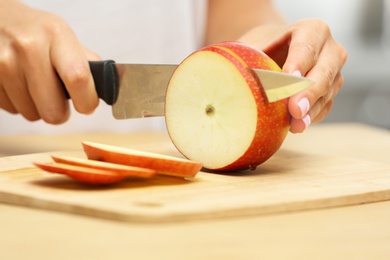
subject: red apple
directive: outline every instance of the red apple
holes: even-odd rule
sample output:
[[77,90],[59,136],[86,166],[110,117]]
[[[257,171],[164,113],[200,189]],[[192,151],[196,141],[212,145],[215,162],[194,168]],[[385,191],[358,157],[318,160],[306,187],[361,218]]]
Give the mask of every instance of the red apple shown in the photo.
[[111,184],[119,182],[126,178],[126,175],[119,175],[115,172],[109,170],[105,170],[93,168],[72,165],[60,163],[33,163],[38,167],[45,171],[53,173],[64,174],[71,178],[84,183],[92,184],[96,185]]
[[130,149],[114,146],[89,142],[83,142],[82,144],[87,157],[90,159],[109,162],[113,163],[145,168],[151,169],[157,171],[157,173],[162,174],[183,177],[194,177],[199,172],[202,167],[203,166],[199,163],[180,158],[148,152]]
[[271,103],[267,101],[264,91],[258,78],[249,68],[255,68],[280,71],[280,67],[269,57],[261,51],[242,43],[236,42],[226,42],[218,44],[210,45],[195,52],[185,59],[177,68],[171,78],[167,88],[165,110],[166,125],[172,142],[183,155],[189,159],[202,163],[205,168],[216,171],[235,171],[249,169],[254,169],[273,155],[280,147],[288,133],[290,118],[287,105],[287,99]]
[[85,159],[67,156],[52,156],[53,160],[58,163],[68,164],[70,165],[81,166],[96,169],[106,170],[114,172],[118,175],[122,175],[126,177],[149,178],[153,177],[156,173],[156,171],[149,169],[142,168],[123,165],[106,162]]

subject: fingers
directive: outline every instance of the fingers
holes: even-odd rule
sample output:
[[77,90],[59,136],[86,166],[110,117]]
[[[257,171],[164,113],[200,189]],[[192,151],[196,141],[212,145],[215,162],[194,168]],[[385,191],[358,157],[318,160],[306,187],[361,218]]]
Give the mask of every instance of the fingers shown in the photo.
[[[83,46],[79,44],[76,38],[70,30],[67,37],[58,37],[53,40],[52,48],[50,52],[52,63],[66,87],[76,110],[81,113],[87,114],[92,113],[98,104],[98,99],[90,69]],[[98,57],[91,52],[88,52],[89,57],[93,59]]]
[[16,114],[18,112],[17,110],[9,99],[2,85],[0,85],[0,108],[1,108],[9,112],[9,113]]
[[[319,24],[312,23],[307,29],[301,31],[313,36],[309,37],[293,32],[292,37],[298,37],[301,39],[292,39],[288,55],[283,70],[290,73],[299,71],[308,78],[312,79],[315,83],[311,88],[294,96],[289,99],[289,110],[292,117],[290,132],[295,133],[301,133],[312,123],[320,122],[329,112],[333,104],[333,100],[341,87],[343,83],[343,78],[340,72],[347,58],[347,54],[344,48],[333,39],[328,28],[319,22]],[[317,33],[322,28],[323,32],[321,35]]]
[[0,73],[1,77],[0,90],[0,107],[11,113],[20,113],[28,120],[32,121],[36,120],[40,118],[39,114],[31,97],[28,90],[24,75],[19,67],[19,65],[15,60],[11,52],[2,52],[0,56]]
[[[343,83],[343,79],[340,72],[347,58],[347,54],[344,48],[334,40],[327,24],[318,19],[304,19],[288,26],[260,26],[246,35],[243,39],[249,39],[248,43],[258,46],[281,66],[284,72],[307,77],[315,82],[312,87],[289,98],[289,111],[292,117],[290,131],[294,133],[301,133],[312,123],[320,122],[329,112],[332,106],[333,100]],[[265,33],[270,37],[263,37]]]
[[65,85],[78,112],[88,114],[94,111],[98,104],[98,100],[88,62],[88,57],[92,60],[99,59],[97,55],[85,49],[77,40],[75,35],[65,22],[60,18],[47,13],[30,9],[26,11],[25,7],[20,9],[20,15],[24,18],[20,20],[10,15],[10,22],[2,32],[0,23],[0,108],[13,113],[21,113],[27,120],[37,120],[41,118],[48,123],[58,124],[67,120],[69,116],[69,104],[65,97],[61,79]]
[[[48,123],[55,124],[60,124],[67,120],[69,115],[68,108],[68,104],[65,98],[64,93],[60,86],[58,78],[51,64],[49,55],[47,53],[47,49],[50,48],[50,39],[47,38],[47,35],[41,34],[38,40],[31,41],[27,40],[20,40],[17,47],[15,47],[18,51],[18,55],[14,62],[18,62],[20,67],[19,71],[24,73],[17,78],[24,78],[25,80],[24,84],[27,89],[24,93],[30,97],[31,101],[27,106],[31,108],[35,106],[38,116]],[[20,97],[10,91],[8,92],[20,101]],[[17,86],[13,85],[13,89],[15,90]],[[22,111],[18,109],[23,115],[25,115]]]
[[282,69],[287,73],[291,73],[298,70],[304,76],[315,65],[327,40],[331,35],[329,28],[325,23],[317,19],[309,19],[305,20],[302,20],[291,26],[291,38],[289,46],[288,55]]
[[[322,52],[315,65],[305,76],[311,79],[316,83],[311,88],[294,96],[289,99],[289,110],[293,120],[301,120],[306,117],[305,123],[316,123],[322,120],[330,111],[333,100],[340,89],[344,81],[340,71],[345,61],[345,58],[338,59],[343,56],[344,51],[333,43],[327,43]],[[305,127],[295,128],[293,124],[290,132],[298,133],[302,132],[311,124],[306,124]],[[311,120],[306,120],[308,116]]]

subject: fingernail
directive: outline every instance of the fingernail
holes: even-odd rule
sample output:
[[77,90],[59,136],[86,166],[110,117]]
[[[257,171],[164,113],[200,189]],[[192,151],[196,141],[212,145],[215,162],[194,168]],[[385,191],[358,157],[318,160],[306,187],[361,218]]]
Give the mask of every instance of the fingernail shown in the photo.
[[308,114],[302,118],[303,121],[305,125],[305,129],[309,127],[311,123],[311,119],[309,115]]
[[308,113],[310,106],[310,104],[307,98],[302,98],[298,103],[299,109],[300,107],[301,115],[302,117],[306,115]]
[[301,77],[302,75],[300,71],[298,70],[295,71],[291,73],[295,76]]

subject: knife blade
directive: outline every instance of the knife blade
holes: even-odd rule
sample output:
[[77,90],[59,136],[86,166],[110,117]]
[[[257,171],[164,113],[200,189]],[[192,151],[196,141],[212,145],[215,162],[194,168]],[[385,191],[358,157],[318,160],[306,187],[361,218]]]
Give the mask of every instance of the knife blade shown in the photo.
[[[89,62],[95,85],[99,98],[103,99],[108,105],[112,105],[112,110],[113,116],[117,119],[137,118],[157,116],[164,116],[164,109],[166,89],[170,79],[178,65],[129,64],[120,64],[110,60],[92,61]],[[306,78],[269,70],[251,69],[258,77],[267,95],[268,102],[274,102],[294,95],[310,87],[314,82]],[[69,95],[64,87],[68,99]]]

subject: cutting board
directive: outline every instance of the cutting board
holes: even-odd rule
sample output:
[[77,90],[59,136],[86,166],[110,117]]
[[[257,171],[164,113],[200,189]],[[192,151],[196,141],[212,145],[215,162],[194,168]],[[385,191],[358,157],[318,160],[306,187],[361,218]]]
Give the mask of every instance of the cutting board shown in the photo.
[[185,179],[161,176],[148,180],[127,180],[116,185],[104,187],[93,187],[81,184],[61,175],[46,173],[32,165],[33,161],[45,162],[50,160],[50,154],[63,154],[83,156],[82,150],[32,154],[0,158],[0,201],[5,203],[122,221],[137,222],[163,222],[196,220],[283,213],[342,206],[390,200],[390,165],[382,163],[345,158],[308,154],[282,149],[269,160],[254,171],[231,174],[214,174],[201,172],[193,179]]

